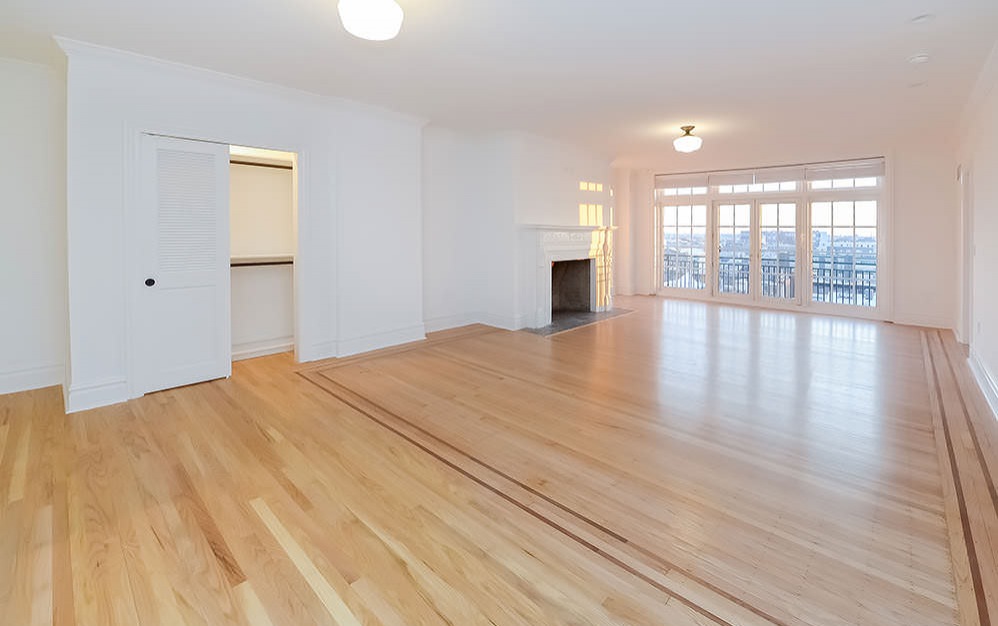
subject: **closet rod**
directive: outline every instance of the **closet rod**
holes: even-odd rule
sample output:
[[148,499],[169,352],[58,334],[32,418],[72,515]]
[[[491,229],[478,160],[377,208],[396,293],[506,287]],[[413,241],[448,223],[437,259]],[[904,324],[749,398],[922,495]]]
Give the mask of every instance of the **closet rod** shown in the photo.
[[229,267],[246,267],[267,266],[271,266],[294,265],[294,261],[260,261],[256,262],[252,261],[242,262],[231,262]]
[[293,170],[293,166],[276,164],[261,163],[245,161],[235,160],[230,160],[230,164],[242,165],[271,168],[278,169]]

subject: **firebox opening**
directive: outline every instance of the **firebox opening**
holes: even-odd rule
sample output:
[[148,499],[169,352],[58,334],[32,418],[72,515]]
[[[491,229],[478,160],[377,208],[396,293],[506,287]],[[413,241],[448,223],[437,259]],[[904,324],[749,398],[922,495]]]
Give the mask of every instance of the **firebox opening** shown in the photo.
[[574,311],[592,311],[591,286],[591,260],[587,259],[580,260],[558,261],[552,263],[552,313]]

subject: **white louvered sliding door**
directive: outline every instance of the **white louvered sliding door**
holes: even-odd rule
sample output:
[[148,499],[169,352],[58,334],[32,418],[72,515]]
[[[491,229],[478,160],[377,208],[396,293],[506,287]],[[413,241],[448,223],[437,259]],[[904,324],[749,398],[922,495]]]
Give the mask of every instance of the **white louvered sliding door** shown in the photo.
[[144,393],[225,377],[231,375],[229,224],[229,149],[226,145],[154,136],[148,136],[146,141],[145,198],[141,223],[143,249],[140,253],[146,265],[136,301],[135,361],[140,391]]

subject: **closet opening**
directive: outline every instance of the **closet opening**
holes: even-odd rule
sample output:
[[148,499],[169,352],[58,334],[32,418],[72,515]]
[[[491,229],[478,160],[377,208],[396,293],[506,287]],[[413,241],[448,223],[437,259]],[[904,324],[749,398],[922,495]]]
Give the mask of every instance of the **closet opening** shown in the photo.
[[232,145],[229,149],[229,186],[232,360],[237,361],[295,350],[295,265],[297,234],[297,157],[294,153]]

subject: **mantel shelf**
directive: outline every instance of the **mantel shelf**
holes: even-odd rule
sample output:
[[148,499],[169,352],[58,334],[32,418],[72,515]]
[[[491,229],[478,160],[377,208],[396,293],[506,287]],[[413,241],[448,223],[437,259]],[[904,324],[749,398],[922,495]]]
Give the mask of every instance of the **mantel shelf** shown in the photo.
[[557,225],[529,224],[518,224],[516,228],[523,230],[540,230],[563,231],[574,231],[589,232],[601,230],[618,230],[617,226],[589,226],[571,225],[573,226]]

